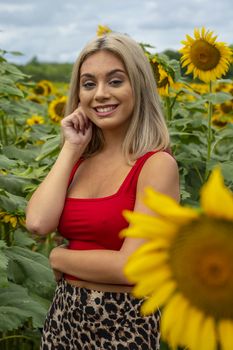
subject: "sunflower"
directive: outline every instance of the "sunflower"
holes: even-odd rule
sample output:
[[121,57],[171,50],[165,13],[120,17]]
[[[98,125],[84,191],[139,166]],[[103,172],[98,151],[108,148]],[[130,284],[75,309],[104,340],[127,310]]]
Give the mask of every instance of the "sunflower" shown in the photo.
[[27,125],[31,126],[37,124],[44,124],[44,118],[41,116],[37,115],[33,115],[32,117],[27,119],[26,124],[27,122]]
[[163,306],[161,326],[162,337],[175,349],[178,345],[186,346],[191,350],[215,350],[218,342],[224,350],[233,349],[233,221],[233,195],[225,185],[220,171],[217,167],[210,176],[208,182],[201,188],[201,208],[182,207],[172,199],[150,188],[146,189],[145,204],[158,215],[154,216],[133,212],[125,211],[124,215],[131,225],[120,233],[122,237],[143,238],[147,240],[143,245],[132,254],[127,263],[124,270],[128,280],[135,284],[133,291],[134,296],[140,298],[145,297],[141,310],[142,314],[146,315]]
[[37,83],[36,84],[33,88],[32,90],[33,94],[41,96],[48,96],[49,94],[49,87],[47,83],[44,82],[46,81],[41,81]]
[[232,62],[232,51],[225,43],[221,42],[216,42],[217,36],[213,36],[213,32],[208,31],[203,27],[201,30],[197,29],[194,30],[194,39],[188,35],[186,35],[187,41],[180,42],[185,46],[179,51],[184,55],[181,57],[182,67],[188,67],[186,74],[193,73],[194,78],[198,78],[205,82],[209,82],[218,79],[228,71],[230,63]]
[[97,31],[97,36],[102,36],[107,34],[113,31],[107,26],[99,25],[98,24]]
[[217,111],[213,113],[212,120],[212,124],[217,127],[220,128],[224,127],[225,126],[230,123],[232,124],[233,122],[233,114],[225,115],[216,110]]
[[227,101],[225,102],[220,104],[216,104],[215,107],[216,111],[218,111],[224,115],[226,115],[233,114],[233,99],[229,101]]
[[190,85],[190,86],[193,90],[195,92],[201,95],[207,93],[208,93],[209,89],[208,85],[206,84],[201,84],[193,83],[188,84]]
[[33,94],[34,95],[29,95],[28,94],[27,99],[37,104],[43,104],[43,101],[40,96],[39,98],[38,96]]
[[18,220],[17,221],[17,216],[11,215],[13,214],[9,214],[6,212],[0,212],[0,221],[4,223],[8,223],[14,228],[16,228]]
[[67,100],[67,96],[63,96],[58,98],[57,98],[50,102],[48,109],[49,117],[50,115],[51,120],[57,123],[59,123],[64,116],[65,108]]
[[52,82],[48,80],[42,80],[41,79],[40,84],[42,84],[47,87],[47,89],[48,95],[55,94],[56,90],[56,89]]
[[169,87],[171,87],[174,85],[174,81],[172,77],[158,61],[154,56],[150,61],[154,74],[156,80],[158,91],[161,96],[167,96],[169,92]]

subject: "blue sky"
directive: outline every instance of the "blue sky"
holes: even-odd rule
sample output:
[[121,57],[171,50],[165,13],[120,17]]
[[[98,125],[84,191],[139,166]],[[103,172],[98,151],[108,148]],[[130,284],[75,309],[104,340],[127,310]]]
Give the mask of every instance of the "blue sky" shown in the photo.
[[148,43],[156,47],[156,51],[160,52],[166,49],[179,49],[183,45],[179,42],[185,39],[185,34],[192,35],[194,28],[204,26],[218,34],[218,39],[229,44],[233,44],[233,8],[231,0],[224,0],[218,1],[206,0],[113,0],[0,0],[0,48],[9,51],[21,51],[25,56],[14,58],[13,61],[25,63],[35,55],[42,61],[73,62],[84,44],[95,35],[98,24],[108,25],[113,30],[126,33],[139,42]]

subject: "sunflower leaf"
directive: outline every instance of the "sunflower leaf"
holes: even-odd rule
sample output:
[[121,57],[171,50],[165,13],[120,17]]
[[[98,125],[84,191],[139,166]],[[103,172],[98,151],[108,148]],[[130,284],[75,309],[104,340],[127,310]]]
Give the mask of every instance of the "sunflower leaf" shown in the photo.
[[230,93],[222,92],[219,92],[215,93],[211,93],[203,94],[203,99],[208,102],[212,102],[214,104],[221,104],[232,99],[232,95]]
[[43,324],[45,315],[47,311],[45,304],[39,301],[39,299],[34,298],[28,294],[27,289],[23,287],[16,284],[10,282],[8,287],[0,289],[0,331],[7,331],[11,330],[16,329],[22,325],[25,321],[31,318],[33,323],[33,327],[41,327]]

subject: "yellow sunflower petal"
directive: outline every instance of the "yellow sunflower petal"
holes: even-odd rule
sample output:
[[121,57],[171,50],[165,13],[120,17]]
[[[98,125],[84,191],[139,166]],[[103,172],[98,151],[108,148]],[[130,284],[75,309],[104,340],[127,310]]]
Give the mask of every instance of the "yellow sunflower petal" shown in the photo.
[[158,251],[163,252],[161,251],[168,250],[166,249],[170,246],[170,242],[169,239],[162,237],[158,237],[160,238],[156,238],[156,240],[149,241],[142,244],[133,254],[134,259],[143,255],[152,253],[153,252],[157,254]]
[[194,41],[194,40],[191,36],[187,34],[186,37],[188,41],[188,42],[192,44]]
[[177,314],[178,307],[181,301],[181,294],[179,293],[175,293],[169,301],[164,308],[162,312],[161,323],[161,335],[166,341],[171,331],[171,329],[176,321],[176,319],[173,314]]
[[170,222],[166,222],[163,218],[156,217],[138,213],[125,210],[123,211],[123,215],[126,219],[132,225],[125,229],[120,232],[120,237],[135,237],[135,238],[139,237],[143,238],[154,239],[158,236],[166,237],[173,236],[177,231],[177,225]]
[[133,252],[128,261],[130,261],[133,259],[141,258],[143,256],[147,254],[151,254],[151,253],[155,254],[167,251],[167,249],[170,245],[171,244],[169,240],[167,238],[161,237],[160,238],[156,238],[156,240],[150,241],[152,240],[144,242],[142,245]]
[[174,224],[168,223],[162,218],[161,218],[154,216],[136,212],[131,211],[127,210],[123,210],[123,215],[129,223],[135,225],[133,224],[139,225],[143,227],[145,226],[150,230],[153,232],[158,226],[159,230],[163,230],[165,231],[171,227],[173,228],[177,226]]
[[126,276],[127,276],[131,279],[139,278],[143,278],[143,275],[152,271],[160,265],[161,265],[166,261],[168,257],[168,253],[166,252],[157,252],[156,254],[152,253],[140,256],[136,256],[138,257],[134,258],[133,254],[124,268],[124,272]]
[[181,206],[172,198],[159,192],[157,192],[151,188],[146,188],[145,193],[146,195],[144,201],[147,206],[158,214],[167,218],[176,223],[186,223],[192,220],[192,219],[196,219],[199,215],[195,209],[191,208],[186,208]]
[[155,270],[154,269],[153,273],[145,275],[143,277],[138,284],[135,285],[132,291],[133,295],[137,298],[141,298],[153,293],[153,292],[160,284],[165,282],[166,280],[171,279],[171,271],[168,266],[165,265]]
[[148,315],[152,313],[159,307],[165,303],[175,289],[176,288],[176,284],[173,280],[169,280],[159,287],[157,291],[155,292],[145,301],[144,302],[141,307],[141,311],[142,315]]
[[233,196],[230,190],[224,185],[224,181],[219,168],[215,168],[209,178],[208,182],[202,187],[201,192],[201,205],[207,215],[229,220],[233,220]]
[[200,39],[200,33],[199,29],[195,28],[194,31],[194,35],[196,39]]
[[119,236],[123,238],[126,237],[137,238],[154,239],[152,240],[159,238],[164,237],[169,239],[172,238],[177,230],[177,227],[176,230],[172,227],[172,224],[166,231],[164,227],[164,229],[160,229],[159,227],[155,227],[155,228],[156,229],[152,230],[147,227],[139,226],[134,225],[136,226],[129,227],[123,230],[119,233]]
[[202,325],[201,331],[199,335],[199,341],[198,350],[215,350],[216,346],[216,338],[215,325],[214,320],[210,317],[209,317],[205,319]]
[[[172,298],[167,304],[167,306],[163,309],[162,313],[161,326],[161,333],[163,338],[166,339],[171,347],[175,348],[179,345],[181,345],[181,341],[183,333],[187,320],[187,312],[189,304],[183,297],[182,295],[177,293]],[[176,311],[179,310],[179,312]]]
[[233,349],[233,321],[231,320],[221,320],[219,326],[218,326],[220,341],[222,348],[222,350],[229,350]]
[[189,317],[186,324],[186,328],[183,335],[182,342],[192,350],[199,350],[199,334],[201,329],[204,316],[199,310],[190,307],[189,312]]

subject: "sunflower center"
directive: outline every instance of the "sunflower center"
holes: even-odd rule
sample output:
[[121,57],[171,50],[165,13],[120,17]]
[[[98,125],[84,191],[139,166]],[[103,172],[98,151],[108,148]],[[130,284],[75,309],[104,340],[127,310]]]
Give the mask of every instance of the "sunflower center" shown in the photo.
[[205,313],[212,316],[217,319],[222,318],[228,318],[233,319],[233,246],[233,222],[210,218],[202,217],[200,219],[183,227],[173,242],[170,249],[170,263],[173,274],[179,289],[190,302]]
[[169,82],[168,77],[166,77],[161,80],[162,81],[157,82],[157,84],[159,88],[168,86],[169,84],[170,86]]
[[226,258],[222,252],[210,252],[210,253],[206,255],[201,264],[199,267],[198,271],[200,278],[200,280],[202,280],[204,284],[214,287],[223,287],[227,282],[228,277],[229,279],[230,273],[229,268],[227,264]]
[[55,106],[54,108],[56,115],[60,116],[58,117],[62,117],[64,116],[64,112],[65,104],[63,102],[58,102]]
[[40,95],[44,95],[45,93],[45,88],[43,86],[39,85],[35,87],[34,90],[35,94]]
[[152,69],[155,76],[155,80],[156,80],[158,86],[161,77],[160,74],[159,70],[159,66],[158,62],[151,62]]
[[219,50],[217,48],[206,41],[202,39],[196,41],[192,44],[190,52],[191,60],[196,68],[200,69],[201,70],[206,71],[214,69],[218,64],[221,58]]
[[222,103],[220,107],[222,108],[220,109],[224,112],[223,113],[227,114],[231,112],[232,112],[233,106],[231,103],[231,102],[226,103],[228,102],[224,103]]

